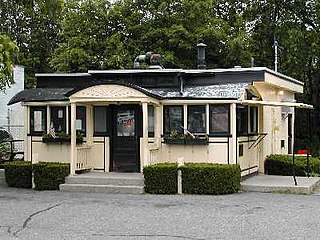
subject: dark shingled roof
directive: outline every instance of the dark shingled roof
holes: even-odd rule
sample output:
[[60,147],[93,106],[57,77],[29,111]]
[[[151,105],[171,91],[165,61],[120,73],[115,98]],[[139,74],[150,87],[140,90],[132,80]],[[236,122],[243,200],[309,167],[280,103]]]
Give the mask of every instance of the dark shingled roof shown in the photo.
[[66,93],[72,90],[72,88],[36,88],[34,89],[27,89],[22,91],[18,93],[9,101],[8,105],[11,105],[18,102],[31,102],[50,101],[67,101],[70,99],[64,95],[66,94]]
[[145,89],[148,91],[163,98],[177,98],[208,99],[237,99],[243,94],[245,89],[250,83],[236,83],[234,84],[221,84],[217,85],[197,86],[189,86],[185,87],[182,94],[177,89],[161,88]]
[[[126,86],[131,87],[136,89],[150,96],[160,99],[237,99],[243,94],[245,89],[250,83],[235,83],[233,84],[220,84],[216,85],[196,86],[188,86],[183,89],[183,93],[181,94],[179,89],[173,88],[149,88],[151,89],[144,88],[131,84],[130,85],[126,84]],[[19,102],[29,102],[52,101],[69,101],[69,96],[80,90],[79,89],[65,88],[37,88],[33,89],[28,89],[20,92],[13,97],[8,104],[9,105]]]

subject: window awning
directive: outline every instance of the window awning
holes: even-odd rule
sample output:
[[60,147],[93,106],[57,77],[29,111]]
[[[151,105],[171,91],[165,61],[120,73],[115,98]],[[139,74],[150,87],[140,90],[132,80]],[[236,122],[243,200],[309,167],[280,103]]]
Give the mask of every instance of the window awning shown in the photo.
[[290,107],[300,108],[309,109],[313,109],[313,106],[308,104],[295,102],[281,102],[269,101],[265,101],[247,100],[240,100],[240,104],[247,105],[255,105],[272,106],[276,106],[283,107],[281,106]]

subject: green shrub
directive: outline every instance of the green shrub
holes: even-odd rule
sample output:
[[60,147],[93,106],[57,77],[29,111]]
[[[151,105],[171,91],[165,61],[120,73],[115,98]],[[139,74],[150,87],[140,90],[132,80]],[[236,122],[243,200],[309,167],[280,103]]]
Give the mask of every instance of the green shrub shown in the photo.
[[143,169],[145,188],[145,192],[149,193],[158,194],[173,194],[177,193],[177,172],[178,168],[177,164],[173,163],[161,163],[157,164],[144,167]]
[[11,162],[7,162],[4,164],[5,174],[5,178],[6,182],[9,187],[28,188],[32,188],[32,166],[31,162],[19,161],[15,161]]
[[188,163],[181,167],[182,173],[182,188],[184,193],[191,194],[214,194],[212,195],[229,194],[234,193],[239,191],[240,187],[240,182],[241,176],[240,169],[239,165],[218,164],[206,163]]
[[[284,155],[277,154],[273,155],[270,155],[266,157],[265,164],[265,174],[273,175],[292,176],[293,174],[292,169],[293,171],[292,164],[292,156],[290,155]],[[308,171],[307,161],[307,157],[296,156],[295,159],[295,174],[298,176],[306,176]],[[319,174],[320,172],[320,163],[319,159],[311,157],[309,159],[309,167],[310,165],[309,173],[312,174]]]
[[66,163],[40,162],[38,163],[33,165],[34,177],[35,189],[38,190],[57,190],[59,189],[59,185],[65,183],[65,177],[69,175],[70,171],[70,164]]

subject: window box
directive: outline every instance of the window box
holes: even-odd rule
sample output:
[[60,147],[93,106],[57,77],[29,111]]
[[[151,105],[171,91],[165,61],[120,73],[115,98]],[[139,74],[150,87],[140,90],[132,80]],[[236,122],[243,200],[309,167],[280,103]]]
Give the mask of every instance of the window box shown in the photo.
[[[71,141],[71,137],[67,135],[68,136],[58,136],[54,138],[51,136],[47,134],[42,137],[42,142],[45,143],[61,143],[59,144],[66,143],[70,143]],[[80,136],[76,138],[76,143],[78,144],[82,144],[83,142],[83,137]]]
[[204,137],[200,138],[189,138],[185,139],[185,144],[188,145],[208,145],[208,138]]
[[177,138],[165,137],[164,139],[164,143],[169,144],[184,145],[185,143],[185,139],[183,138]]

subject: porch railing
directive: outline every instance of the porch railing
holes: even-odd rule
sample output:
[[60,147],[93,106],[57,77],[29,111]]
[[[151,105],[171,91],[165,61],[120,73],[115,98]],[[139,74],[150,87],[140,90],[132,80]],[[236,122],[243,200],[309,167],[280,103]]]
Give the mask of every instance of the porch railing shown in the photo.
[[86,170],[90,170],[91,168],[89,163],[91,154],[92,147],[88,145],[83,145],[79,147],[77,147],[77,156],[76,171]]

